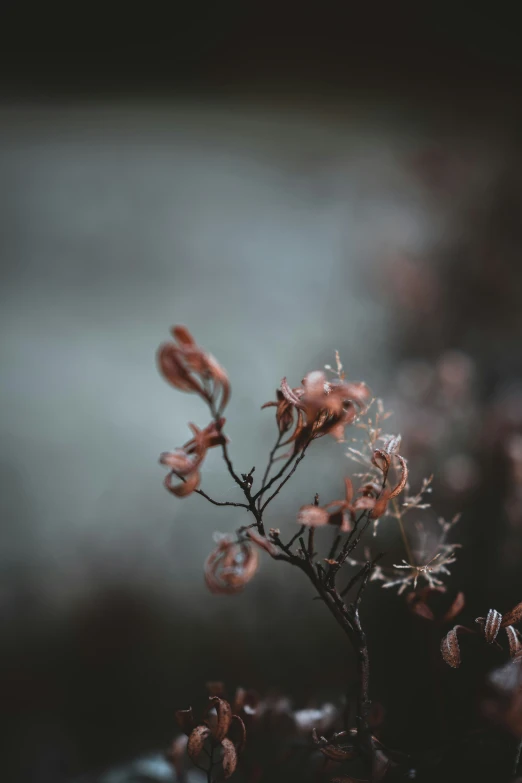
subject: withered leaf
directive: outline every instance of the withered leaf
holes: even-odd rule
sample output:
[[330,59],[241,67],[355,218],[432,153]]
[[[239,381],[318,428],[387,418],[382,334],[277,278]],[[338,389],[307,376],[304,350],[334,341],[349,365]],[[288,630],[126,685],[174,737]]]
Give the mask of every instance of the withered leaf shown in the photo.
[[196,725],[195,722],[192,710],[192,707],[187,710],[180,710],[176,711],[176,718],[179,725],[183,732],[188,736],[190,735]]
[[237,765],[237,755],[235,746],[231,740],[224,738],[222,741],[223,752],[222,763],[224,778],[227,779],[234,773]]
[[457,635],[457,626],[449,631],[447,635],[442,639],[441,648],[442,657],[447,664],[453,668],[458,668],[461,662],[460,651]]
[[522,602],[521,602],[503,616],[501,624],[501,627],[511,626],[519,622],[522,618]]
[[217,717],[215,724],[211,728],[211,732],[216,741],[221,742],[228,733],[232,718],[232,713],[230,705],[227,701],[216,696],[210,698],[209,709],[215,708]]
[[201,725],[195,728],[189,736],[187,748],[189,756],[193,761],[197,760],[203,749],[205,741],[210,736],[210,730],[207,726]]

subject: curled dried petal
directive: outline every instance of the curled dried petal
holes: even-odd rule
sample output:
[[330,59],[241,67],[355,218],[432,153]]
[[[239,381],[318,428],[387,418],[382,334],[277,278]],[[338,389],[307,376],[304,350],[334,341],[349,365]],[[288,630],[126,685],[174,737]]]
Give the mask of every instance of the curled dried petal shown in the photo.
[[[207,401],[215,403],[220,395],[221,398],[217,408],[220,413],[228,402],[230,394],[230,386],[227,374],[215,358],[197,345],[189,331],[183,326],[176,326],[170,330],[176,342],[163,343],[158,350],[158,362],[159,368],[166,380],[175,387],[183,391],[197,393]],[[207,384],[210,380],[213,387],[209,392]]]
[[200,725],[193,730],[188,739],[187,750],[191,760],[196,762],[203,749],[205,741],[210,735],[210,729],[206,726]]
[[345,493],[346,501],[347,505],[350,505],[353,499],[354,492],[353,488],[353,484],[350,478],[347,477],[344,479],[345,483]]
[[243,720],[236,714],[232,715],[232,720],[229,735],[233,741],[238,755],[243,751],[246,743],[246,729]]
[[199,471],[196,470],[188,476],[185,481],[182,482],[173,486],[172,483],[172,479],[176,474],[171,472],[164,478],[164,485],[167,490],[178,497],[185,497],[191,494],[194,490],[198,488],[201,478]]
[[297,408],[303,408],[302,404],[300,400],[300,396],[290,387],[285,376],[281,382],[281,390],[283,395],[287,401]]
[[461,661],[460,650],[457,635],[457,626],[448,632],[448,634],[442,639],[441,646],[441,651],[443,659],[447,664],[453,668],[459,668]]
[[506,626],[505,629],[508,639],[510,655],[513,659],[521,649],[522,651],[522,645],[519,634],[513,626]]
[[224,778],[227,779],[234,773],[237,765],[237,754],[236,749],[232,741],[226,738],[222,740],[223,754],[222,763]]
[[514,608],[505,614],[502,619],[501,626],[502,627],[513,625],[519,622],[522,618],[522,602],[517,604]]
[[216,741],[221,742],[227,734],[229,729],[232,717],[232,713],[230,705],[227,701],[216,696],[212,696],[209,701],[209,709],[215,709],[216,713],[216,720],[210,728],[213,736]]
[[452,620],[461,612],[465,605],[465,596],[463,592],[459,592],[455,598],[451,606],[445,614],[441,621],[445,622],[449,622]]
[[394,498],[400,494],[404,489],[406,485],[408,478],[408,470],[406,462],[400,454],[396,454],[395,457],[399,461],[401,468],[401,477],[398,483],[390,493],[390,499]]
[[[496,609],[489,609],[483,628],[484,635],[487,642],[491,644],[495,641],[501,626],[502,616]],[[480,618],[477,618],[477,623]]]
[[241,591],[254,575],[258,566],[258,552],[250,543],[245,541],[240,543],[224,539],[219,542],[215,550],[210,554],[205,563],[204,570],[205,581],[211,592],[218,594],[233,594]]
[[329,523],[329,513],[323,508],[312,505],[305,505],[300,508],[297,517],[298,524],[313,527],[323,526]]
[[196,344],[194,339],[186,327],[181,325],[171,327],[171,332],[174,338],[183,345],[187,345],[193,346]]
[[176,718],[179,725],[185,735],[189,736],[195,727],[195,721],[191,707],[187,710],[180,710],[176,711]]
[[187,392],[194,392],[199,394],[205,396],[204,390],[200,382],[194,377],[191,374],[182,362],[179,350],[171,343],[163,343],[158,350],[157,360],[160,371],[166,380],[177,389]]
[[391,456],[383,449],[374,449],[371,460],[373,465],[379,469],[386,476],[388,472],[391,464]]

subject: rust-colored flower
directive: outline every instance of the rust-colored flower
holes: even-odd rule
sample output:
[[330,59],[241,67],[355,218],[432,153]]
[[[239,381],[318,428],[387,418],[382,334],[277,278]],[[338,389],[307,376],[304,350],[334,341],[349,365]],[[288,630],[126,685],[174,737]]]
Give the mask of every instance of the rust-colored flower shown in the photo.
[[328,434],[340,441],[344,440],[344,428],[354,422],[357,417],[365,408],[370,399],[370,393],[365,384],[348,382],[340,378],[328,379],[324,371],[313,371],[306,375],[300,388],[292,389],[284,377],[281,383],[281,392],[289,404],[304,414],[304,423],[301,429],[298,425],[291,439],[302,442]]
[[259,561],[258,550],[248,541],[237,542],[232,536],[225,535],[218,537],[217,546],[208,557],[205,563],[204,570],[205,581],[211,592],[218,594],[233,594],[241,591],[252,578],[257,570]]
[[157,355],[159,368],[166,380],[176,388],[183,391],[197,393],[217,410],[218,414],[222,412],[228,403],[230,392],[230,386],[227,374],[214,357],[197,345],[189,331],[183,326],[174,326],[171,331],[175,340],[161,344]]
[[[171,469],[164,481],[164,485],[170,492],[178,497],[185,497],[192,493],[199,485],[201,479],[199,468],[205,457],[208,449],[225,443],[227,439],[222,430],[226,420],[222,418],[212,422],[201,431],[195,424],[188,424],[193,433],[193,437],[182,447],[170,452],[164,452],[160,455],[159,462]],[[180,483],[173,485],[172,481],[175,476],[182,479]]]
[[210,760],[209,778],[216,759],[215,750],[220,747],[221,753],[219,760],[223,771],[223,778],[228,779],[236,770],[238,754],[243,750],[246,739],[246,731],[244,723],[240,717],[232,713],[232,708],[228,701],[217,696],[211,696],[201,724],[197,725],[191,709],[187,710],[179,710],[176,715],[179,724],[184,733],[188,736],[187,749],[188,754],[193,763],[198,764],[200,757],[205,749]]

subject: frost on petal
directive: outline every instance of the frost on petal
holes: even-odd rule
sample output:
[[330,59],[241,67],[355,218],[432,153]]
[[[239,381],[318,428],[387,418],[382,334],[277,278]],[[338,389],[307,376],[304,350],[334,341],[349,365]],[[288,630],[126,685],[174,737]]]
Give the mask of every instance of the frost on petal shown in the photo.
[[518,652],[522,649],[522,645],[519,634],[513,626],[506,626],[505,629],[508,639],[510,654],[512,658],[516,656]]
[[489,609],[483,628],[484,635],[487,642],[491,644],[495,641],[501,626],[502,616],[496,609]]
[[460,650],[457,635],[457,629],[456,627],[451,630],[448,633],[442,640],[441,645],[441,651],[443,659],[447,664],[453,668],[459,668],[461,661]]
[[312,505],[305,505],[300,508],[297,517],[298,524],[313,527],[325,526],[329,521],[329,513],[323,508]]
[[297,394],[289,385],[285,376],[281,382],[281,389],[282,393],[286,400],[296,407],[301,407],[300,398]]

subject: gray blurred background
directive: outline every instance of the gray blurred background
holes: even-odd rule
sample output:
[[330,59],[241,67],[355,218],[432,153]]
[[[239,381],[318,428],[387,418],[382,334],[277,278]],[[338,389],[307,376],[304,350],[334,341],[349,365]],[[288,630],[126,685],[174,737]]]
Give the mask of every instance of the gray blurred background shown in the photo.
[[[299,701],[343,690],[351,675],[342,639],[298,576],[268,561],[246,593],[232,600],[208,596],[202,580],[202,563],[213,545],[213,531],[231,531],[245,520],[241,514],[214,508],[198,497],[178,501],[164,492],[158,454],[188,440],[188,420],[205,426],[208,414],[196,398],[171,390],[156,372],[155,351],[173,323],[185,324],[228,370],[234,393],[226,417],[236,469],[260,468],[276,434],[271,411],[259,411],[286,374],[295,386],[306,372],[332,361],[338,348],[350,378],[363,379],[397,409],[396,430],[437,433],[416,440],[420,476],[439,470],[434,499],[450,515],[463,508],[461,539],[466,545],[455,584],[483,614],[485,595],[507,607],[520,597],[520,493],[516,451],[522,413],[520,385],[521,181],[520,110],[521,61],[509,22],[429,11],[425,21],[410,9],[383,18],[383,29],[373,35],[371,16],[286,14],[255,6],[179,18],[171,40],[157,19],[128,18],[132,39],[121,30],[119,16],[72,21],[64,39],[49,16],[7,20],[14,31],[2,71],[0,118],[1,279],[2,525],[0,602],[3,703],[9,723],[8,780],[59,781],[167,744],[174,731],[173,716],[210,678],[262,689],[282,687]],[[270,524],[291,531],[296,509],[316,491],[335,498],[350,465],[334,442],[320,442],[270,512]],[[456,424],[450,408],[420,400],[413,379],[441,373],[441,361],[455,355],[469,361],[474,378]],[[406,614],[398,598],[373,589],[366,598],[369,635],[377,652]],[[416,676],[413,660],[395,652],[375,657],[374,686],[392,705],[403,676]],[[234,500],[238,493],[215,453],[205,463],[203,487],[213,496]],[[411,38],[403,23],[413,20],[420,28]],[[409,701],[396,709],[397,720],[411,710]]]

